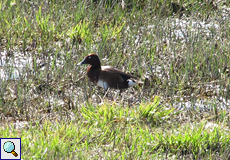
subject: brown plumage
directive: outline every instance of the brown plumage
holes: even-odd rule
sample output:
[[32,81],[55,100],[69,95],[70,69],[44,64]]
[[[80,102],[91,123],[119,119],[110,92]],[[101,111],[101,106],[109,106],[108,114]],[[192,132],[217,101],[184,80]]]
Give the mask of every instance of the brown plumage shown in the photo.
[[91,54],[87,56],[86,57],[82,62],[78,63],[78,65],[86,64],[90,64],[89,68],[87,70],[87,74],[91,82],[95,83],[96,84],[101,87],[102,87],[106,90],[109,88],[121,89],[125,89],[136,85],[142,83],[137,77],[133,76],[115,68],[110,66],[101,66],[101,63],[99,57],[95,54]]

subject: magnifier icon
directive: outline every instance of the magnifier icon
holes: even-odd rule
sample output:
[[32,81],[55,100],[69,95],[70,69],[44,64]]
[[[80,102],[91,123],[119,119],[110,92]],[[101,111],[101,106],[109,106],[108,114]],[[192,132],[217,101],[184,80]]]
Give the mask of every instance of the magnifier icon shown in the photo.
[[4,143],[3,147],[4,151],[8,153],[12,153],[16,158],[18,155],[14,150],[15,150],[15,146],[13,142],[9,141],[8,141]]

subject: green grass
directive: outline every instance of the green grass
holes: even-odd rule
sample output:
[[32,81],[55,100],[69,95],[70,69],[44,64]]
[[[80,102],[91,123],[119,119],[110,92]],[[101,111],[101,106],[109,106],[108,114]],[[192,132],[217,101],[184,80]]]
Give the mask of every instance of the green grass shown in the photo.
[[131,107],[114,104],[112,105],[106,102],[102,105],[96,105],[88,104],[82,107],[77,111],[66,111],[73,120],[61,120],[53,114],[51,120],[46,114],[40,122],[30,123],[23,126],[23,128],[17,129],[12,125],[6,126],[1,131],[1,137],[22,137],[22,158],[25,159],[70,159],[74,158],[87,159],[99,159],[102,157],[113,159],[141,159],[158,158],[162,159],[175,157],[180,158],[192,157],[199,158],[209,158],[218,157],[224,160],[227,156],[226,153],[229,153],[229,129],[228,125],[229,121],[229,113],[222,121],[214,120],[210,121],[207,119],[193,119],[186,121],[186,116],[179,112],[158,104],[159,102],[156,97],[154,103],[143,103],[138,107]]
[[[11,75],[16,71],[20,70],[20,79],[0,79],[0,137],[22,137],[22,159],[151,159],[228,159],[230,154],[229,145],[229,66],[230,62],[229,53],[229,18],[228,14],[230,5],[228,1],[184,1],[135,0],[135,1],[126,0],[124,6],[118,1],[100,1],[96,0],[88,1],[16,1],[8,0],[0,2],[0,47],[1,53],[0,61],[1,69]],[[105,98],[102,90],[94,85],[90,87],[85,75],[86,67],[75,66],[89,53],[98,54],[103,65],[111,65],[141,78],[145,85],[129,89],[120,95],[116,90],[109,90]],[[21,66],[16,65],[23,58]]]

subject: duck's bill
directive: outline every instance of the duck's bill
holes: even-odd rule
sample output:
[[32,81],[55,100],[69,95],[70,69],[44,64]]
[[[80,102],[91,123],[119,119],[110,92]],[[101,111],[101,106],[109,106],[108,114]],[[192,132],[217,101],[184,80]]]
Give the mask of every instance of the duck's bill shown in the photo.
[[86,64],[86,61],[84,60],[76,65],[79,65],[77,66],[81,65]]

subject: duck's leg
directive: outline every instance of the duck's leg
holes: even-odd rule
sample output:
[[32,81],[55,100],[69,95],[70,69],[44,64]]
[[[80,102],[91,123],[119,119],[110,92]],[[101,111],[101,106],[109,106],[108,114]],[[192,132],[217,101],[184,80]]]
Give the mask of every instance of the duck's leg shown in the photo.
[[89,97],[91,97],[92,93],[91,95],[92,91],[91,93],[92,90],[92,87],[90,79],[88,79],[89,91]]
[[104,94],[103,98],[105,98],[106,97],[109,90],[109,88],[105,88],[104,90]]
[[121,95],[123,91],[123,90],[120,89],[119,93],[120,97]]

